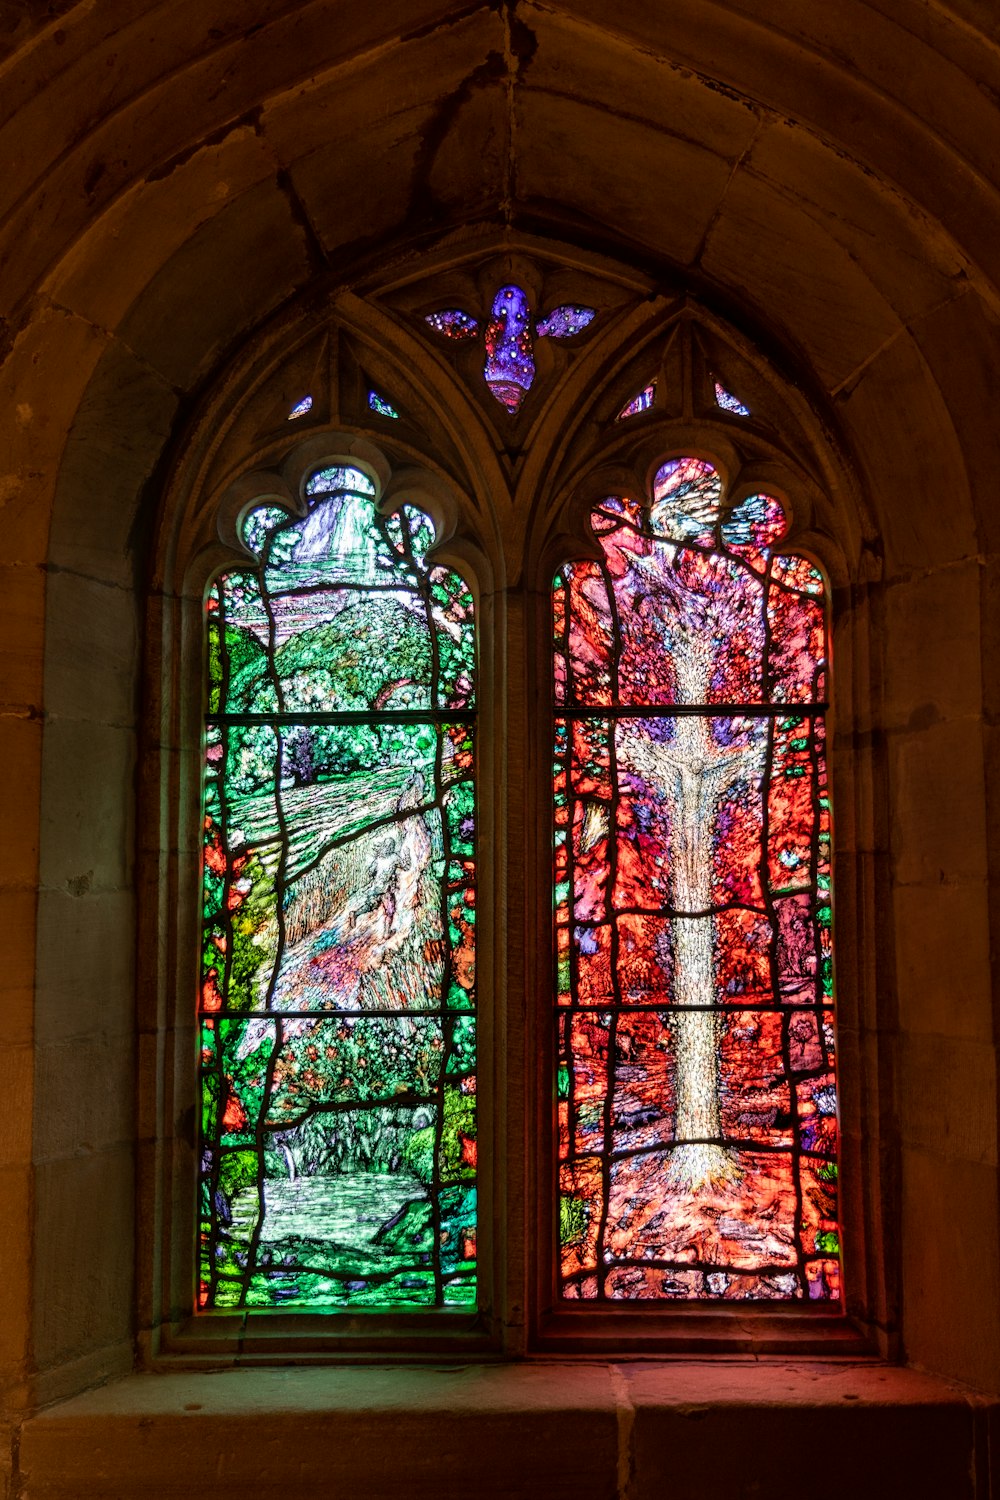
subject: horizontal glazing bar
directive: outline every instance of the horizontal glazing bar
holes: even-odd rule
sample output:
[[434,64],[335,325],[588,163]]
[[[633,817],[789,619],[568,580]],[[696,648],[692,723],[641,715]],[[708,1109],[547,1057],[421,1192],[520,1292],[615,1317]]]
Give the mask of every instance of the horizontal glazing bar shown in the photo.
[[[739,1276],[754,1277],[772,1276],[780,1274],[795,1274],[798,1263],[778,1261],[763,1262],[755,1266],[742,1266],[705,1260],[678,1260],[658,1259],[650,1258],[612,1259],[605,1262],[606,1268],[619,1270],[632,1269],[711,1273]],[[570,1285],[596,1275],[596,1267],[591,1265],[567,1274],[564,1278],[565,1284]],[[629,1299],[610,1292],[590,1300],[604,1300],[618,1304]],[[826,1259],[835,1258],[828,1255],[815,1255],[808,1259]],[[658,1299],[649,1298],[650,1302]]]
[[477,1016],[475,1008],[456,1008],[439,1006],[432,1009],[416,1009],[407,1007],[370,1009],[320,1009],[298,1010],[283,1009],[223,1010],[204,1010],[200,1013],[203,1018],[232,1020],[263,1019],[293,1020],[310,1019],[338,1020],[344,1018],[375,1018],[404,1019],[414,1017],[449,1018],[456,1016]]
[[278,713],[227,713],[206,715],[205,721],[208,726],[237,725],[256,726],[292,727],[304,724],[375,724],[474,723],[477,716],[475,709],[428,709],[412,711],[302,712]]
[[836,1152],[823,1153],[813,1150],[807,1151],[791,1143],[750,1137],[712,1136],[680,1140],[675,1137],[637,1146],[606,1150],[575,1150],[560,1157],[561,1166],[571,1167],[599,1159],[613,1163],[644,1156],[665,1155],[677,1149],[695,1146],[719,1146],[746,1156],[771,1155],[821,1162],[836,1161]]
[[685,1013],[702,1012],[725,1015],[736,1011],[799,1012],[811,1010],[833,1011],[828,996],[819,1001],[811,999],[800,1003],[793,1002],[757,1001],[741,996],[734,996],[729,1000],[715,1004],[690,1004],[674,1001],[642,1003],[580,1003],[564,1004],[558,1008],[557,1017],[566,1013],[622,1014],[663,1012],[667,1014],[681,1011]]
[[830,705],[824,701],[807,703],[704,703],[692,704],[632,705],[556,706],[554,712],[556,719],[612,719],[625,718],[648,719],[696,715],[720,718],[741,717],[782,717],[797,718],[812,717],[825,713]]
[[[699,919],[734,912],[744,912],[765,917],[770,914],[767,906],[736,901],[683,910],[666,905],[656,906],[616,906],[611,915],[597,918],[574,918],[571,925],[580,930],[596,930],[610,926],[612,919],[629,916],[668,918],[672,920]],[[827,892],[819,892],[814,885],[779,887],[772,893],[776,899],[800,896],[814,897],[829,901]],[[610,805],[607,798],[592,797],[586,799],[595,804]],[[564,918],[559,925],[570,926],[570,918]],[[584,797],[574,793],[575,800],[584,801]]]

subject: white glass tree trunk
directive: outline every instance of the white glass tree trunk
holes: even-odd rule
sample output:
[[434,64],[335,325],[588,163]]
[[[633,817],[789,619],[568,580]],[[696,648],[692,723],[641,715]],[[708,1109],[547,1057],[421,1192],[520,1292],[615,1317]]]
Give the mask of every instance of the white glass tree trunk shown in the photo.
[[[674,738],[668,742],[655,741],[632,725],[623,726],[619,748],[625,760],[665,797],[670,809],[672,834],[668,852],[669,898],[673,911],[674,1003],[673,1032],[675,1056],[676,1140],[670,1167],[672,1178],[693,1187],[733,1179],[738,1173],[732,1154],[717,1142],[722,1135],[718,1065],[719,1023],[713,953],[712,884],[713,829],[720,800],[737,781],[760,779],[763,771],[763,746],[758,744],[733,749],[716,743],[710,717],[699,713],[676,717]],[[702,704],[707,702],[711,658],[704,633],[679,630],[672,641],[677,678],[677,703]]]

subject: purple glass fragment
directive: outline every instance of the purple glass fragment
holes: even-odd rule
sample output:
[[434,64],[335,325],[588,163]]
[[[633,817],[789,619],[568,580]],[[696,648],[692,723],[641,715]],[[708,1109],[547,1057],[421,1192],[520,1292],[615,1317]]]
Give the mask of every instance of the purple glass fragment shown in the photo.
[[723,386],[720,382],[716,381],[714,386],[717,405],[722,409],[733,414],[746,417],[751,415],[750,409]]
[[617,417],[619,421],[638,414],[652,407],[655,398],[656,382],[654,379],[645,387],[622,408]]
[[477,320],[459,309],[445,309],[425,316],[425,322],[437,332],[454,341],[460,341],[473,338],[476,334],[479,326]]
[[518,410],[534,379],[535,367],[532,350],[530,305],[526,293],[514,284],[500,288],[495,296],[485,334],[487,356],[484,368],[486,382],[495,398],[513,414]]
[[[483,332],[486,353],[483,374],[491,395],[513,415],[518,411],[534,380],[536,369],[533,353],[533,337],[572,338],[588,326],[596,316],[596,310],[579,304],[563,304],[554,308],[536,324],[533,320],[528,293],[516,284],[500,286],[493,299],[489,319]],[[471,340],[479,333],[480,324],[475,318],[459,309],[451,307],[426,315],[424,321],[436,332],[453,341]]]
[[596,315],[595,309],[580,305],[567,304],[557,307],[536,325],[537,335],[551,337],[559,339],[573,337],[589,325]]

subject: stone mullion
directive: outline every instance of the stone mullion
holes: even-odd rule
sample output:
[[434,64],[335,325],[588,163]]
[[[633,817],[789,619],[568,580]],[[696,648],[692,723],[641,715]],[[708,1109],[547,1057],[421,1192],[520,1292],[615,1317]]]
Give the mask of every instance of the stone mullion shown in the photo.
[[[529,1059],[539,1058],[536,1029],[543,1020],[531,1003],[538,956],[536,872],[527,848],[528,829],[539,826],[527,801],[536,752],[532,689],[526,659],[528,597],[523,589],[511,588],[483,602],[480,639],[494,648],[494,690],[488,707],[484,693],[484,710],[493,716],[492,724],[483,723],[484,754],[490,754],[489,780],[480,780],[482,805],[489,798],[495,845],[492,866],[497,883],[493,911],[492,994],[482,993],[481,1006],[491,1008],[495,1054],[495,1242],[505,1350],[514,1356],[525,1351],[528,1283],[539,1239],[528,1205],[537,1168],[539,1138],[533,1106],[536,1089]],[[481,827],[483,867],[488,846],[485,817]]]

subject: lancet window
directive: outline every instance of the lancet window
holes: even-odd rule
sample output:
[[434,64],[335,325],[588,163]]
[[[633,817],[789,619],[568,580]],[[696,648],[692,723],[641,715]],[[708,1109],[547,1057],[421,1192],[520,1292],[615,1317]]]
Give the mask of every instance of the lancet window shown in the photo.
[[428,517],[410,505],[382,516],[370,476],[347,467],[319,470],[305,484],[305,514],[258,506],[243,522],[243,539],[257,566],[226,570],[209,591],[203,883],[204,939],[200,1011],[202,1103],[199,1303],[203,1308],[404,1308],[469,1305],[476,1297],[476,1068],[474,799],[475,647],[472,597],[458,574],[427,559],[435,535]]
[[838,1300],[840,1280],[837,1210],[837,1117],[833,1051],[829,796],[825,744],[828,657],[823,576],[807,559],[779,550],[787,519],[777,498],[757,492],[726,504],[719,475],[707,460],[681,456],[657,469],[649,505],[624,496],[607,497],[591,515],[601,557],[562,567],[555,585],[555,825],[561,1292],[569,1300]]

